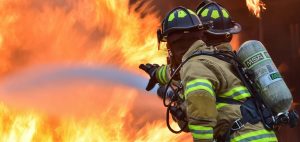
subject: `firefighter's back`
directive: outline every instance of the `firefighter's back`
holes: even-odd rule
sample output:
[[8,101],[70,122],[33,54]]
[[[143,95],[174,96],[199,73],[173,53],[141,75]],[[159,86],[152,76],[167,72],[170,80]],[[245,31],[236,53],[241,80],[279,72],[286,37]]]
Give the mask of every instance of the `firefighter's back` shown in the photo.
[[[219,59],[215,57],[202,55],[203,56],[194,57],[196,58],[192,60],[197,60],[204,63],[212,72],[218,80],[217,82],[219,83],[216,88],[214,88],[215,93],[217,97],[223,98],[227,98],[242,102],[246,100],[251,96],[249,92],[237,75],[232,65],[225,61]],[[218,112],[217,119],[217,123],[214,129],[214,137],[218,139],[224,139],[227,134],[231,128],[234,121],[238,120],[242,117],[240,109],[241,104],[234,104],[222,102],[222,103],[217,102],[216,107]],[[247,123],[238,130],[231,134],[231,141],[256,141],[254,140],[263,141],[277,141],[276,134],[272,131],[266,130],[261,122],[254,124]],[[200,71],[202,70],[198,69]]]

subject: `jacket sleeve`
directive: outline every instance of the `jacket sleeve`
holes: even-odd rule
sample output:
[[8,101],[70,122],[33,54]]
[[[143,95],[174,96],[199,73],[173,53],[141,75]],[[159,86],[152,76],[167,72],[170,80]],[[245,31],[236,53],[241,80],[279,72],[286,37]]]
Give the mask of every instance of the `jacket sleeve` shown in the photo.
[[164,65],[160,66],[157,70],[155,76],[156,74],[156,78],[158,82],[162,85],[166,85],[170,79],[170,69],[169,65]]
[[184,95],[187,107],[188,127],[193,137],[195,142],[213,142],[213,128],[216,124],[217,114],[215,92],[216,88],[218,88],[219,82],[214,72],[216,72],[212,68],[213,65],[205,61],[207,60],[197,59],[192,59],[186,63],[182,68],[181,73],[181,78],[183,82],[184,88]]

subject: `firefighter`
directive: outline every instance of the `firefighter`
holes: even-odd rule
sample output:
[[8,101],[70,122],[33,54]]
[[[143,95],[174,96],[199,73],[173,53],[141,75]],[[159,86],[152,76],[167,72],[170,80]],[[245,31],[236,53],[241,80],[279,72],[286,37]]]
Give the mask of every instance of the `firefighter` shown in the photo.
[[[213,28],[206,30],[203,34],[202,40],[204,41],[207,46],[215,46],[213,47],[219,50],[231,51],[233,49],[232,48],[229,42],[232,40],[233,34],[238,34],[241,30],[241,26],[237,23],[231,20],[231,18],[227,10],[215,2],[214,2],[210,0],[205,0],[201,3],[200,3],[196,10],[197,14],[199,17],[202,23],[207,23],[211,22]],[[147,64],[147,68],[160,68],[157,70],[159,70],[157,74],[156,73],[156,78],[152,78],[152,79],[149,83],[146,90],[148,91],[152,89],[158,81],[161,85],[166,84],[170,77],[171,65],[167,65],[159,66],[157,64],[153,65],[151,64]],[[176,62],[180,62],[175,60],[175,65],[179,63]],[[153,80],[156,79],[158,80]]]
[[[254,124],[247,123],[241,128],[237,125],[245,123],[238,120],[242,117],[240,110],[240,104],[236,104],[220,103],[217,102],[216,107],[218,111],[217,124],[214,128],[215,138],[220,141],[226,141],[226,136],[228,142],[228,132],[232,133],[230,137],[231,137],[231,141],[277,141],[276,135],[271,131],[266,130],[261,122]],[[227,10],[216,2],[210,0],[206,0],[197,7],[196,12],[198,16],[202,22],[207,22],[212,21],[213,24],[213,28],[209,29],[204,33],[205,39],[205,43],[209,46],[213,46],[215,50],[220,50],[231,51],[232,48],[229,42],[231,41],[233,34],[238,34],[241,30],[241,26],[237,23],[232,20]],[[221,78],[219,79],[219,83],[223,84],[219,91],[217,91],[217,96],[233,99],[240,101],[244,101],[251,96],[248,91],[243,84],[239,79],[234,73],[229,64],[222,61],[213,61],[216,65],[222,68],[219,73],[213,73],[216,75],[220,73],[223,73]],[[235,131],[228,131],[228,129],[235,129]]]
[[231,17],[226,9],[217,3],[213,1],[209,0],[206,0],[199,4],[199,5],[196,10],[196,12],[198,16],[203,23],[212,22],[213,25],[211,29],[208,30],[204,33],[206,45],[211,46],[218,46],[217,49],[226,50],[231,50],[231,45],[230,47],[229,43],[232,39],[233,34],[238,34],[241,30],[241,26],[237,23],[233,21],[232,21]]
[[[216,97],[230,98],[242,102],[251,96],[242,83],[232,70],[230,64],[214,57],[202,55],[192,58],[184,64],[180,70],[179,77],[183,86],[183,95],[186,105],[186,113],[188,120],[188,128],[191,133],[195,141],[213,141],[213,139],[220,141],[225,141],[228,134],[228,130],[233,129],[237,130],[230,134],[230,141],[277,141],[276,137],[273,131],[266,130],[261,123],[240,125],[239,119],[242,118],[240,110],[240,104],[236,104],[216,103]],[[158,67],[157,65],[148,64],[139,66],[150,75],[150,80],[146,90],[151,90],[158,81],[161,84],[166,84],[170,78],[169,71],[172,74],[173,69],[177,67],[181,62],[189,57],[196,51],[214,51],[216,46],[223,43],[215,44],[211,42],[207,43],[212,46],[206,46],[202,40],[208,42],[207,33],[214,35],[223,36],[228,40],[229,35],[238,31],[229,29],[236,29],[235,24],[221,34],[220,30],[214,30],[214,28],[205,31],[201,22],[193,11],[180,7],[174,9],[167,15],[162,24],[162,36],[160,36],[160,41],[167,42],[167,46],[171,61],[170,65]],[[198,14],[205,16],[211,17],[212,21],[219,18],[230,18],[226,10],[216,3],[207,2],[199,9]],[[215,11],[219,12],[217,15]],[[227,14],[223,13],[224,10]]]

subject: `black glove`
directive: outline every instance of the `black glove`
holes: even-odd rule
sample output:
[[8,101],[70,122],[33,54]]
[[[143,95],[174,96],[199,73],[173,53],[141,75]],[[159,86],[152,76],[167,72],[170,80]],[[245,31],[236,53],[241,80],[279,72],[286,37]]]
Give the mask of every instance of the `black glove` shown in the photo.
[[156,78],[156,70],[158,69],[159,65],[155,64],[151,64],[147,63],[146,65],[144,64],[140,64],[139,68],[145,71],[145,72],[149,74],[150,78],[146,88],[147,91],[149,91],[154,88],[155,84],[159,83],[158,82]]
[[165,94],[164,95],[166,87],[167,86],[159,86],[159,88],[157,90],[157,94],[162,100],[163,98]]
[[[163,98],[165,94],[164,94],[166,89],[167,89],[166,85],[162,86],[159,86],[158,91],[157,89],[157,94],[162,100]],[[167,93],[166,99],[170,100],[174,97],[174,93],[172,89],[169,87],[166,93]]]

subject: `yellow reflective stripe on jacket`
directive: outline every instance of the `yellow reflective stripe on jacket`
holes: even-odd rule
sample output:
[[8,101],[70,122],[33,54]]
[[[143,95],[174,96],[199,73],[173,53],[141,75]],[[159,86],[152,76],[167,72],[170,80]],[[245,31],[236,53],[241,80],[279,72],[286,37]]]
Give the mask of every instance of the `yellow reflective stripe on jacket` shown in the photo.
[[185,95],[185,97],[190,93],[194,91],[200,90],[204,90],[208,92],[212,95],[214,96],[214,94],[215,94],[213,89],[212,84],[209,80],[205,79],[196,79],[194,80],[193,80],[187,83],[184,95]]
[[243,86],[239,86],[241,87],[235,87],[227,92],[223,94],[220,95],[220,97],[224,97],[231,98],[237,100],[245,99],[246,98],[251,96],[247,88]]
[[166,73],[167,69],[167,66],[164,66],[162,70],[162,74],[161,72],[162,76],[162,79],[165,84],[167,83],[167,78],[166,77],[167,71]]
[[167,82],[167,76],[166,78],[167,74],[166,76],[167,72],[167,66],[164,66],[160,67],[156,74],[156,77],[159,82],[163,84],[166,84]]
[[217,103],[216,108],[219,109],[223,107],[229,105],[226,103]]
[[251,142],[278,142],[278,139],[275,137],[269,137],[271,138],[265,137],[267,138],[264,138],[256,140],[252,140]]
[[232,139],[231,142],[266,142],[264,141],[272,142],[270,141],[275,142],[273,141],[277,142],[278,141],[274,132],[273,131],[263,130],[259,130],[257,131],[251,132],[244,134],[243,134]]
[[202,126],[198,125],[188,125],[189,129],[192,133],[193,138],[196,139],[213,139],[213,128],[211,127]]

